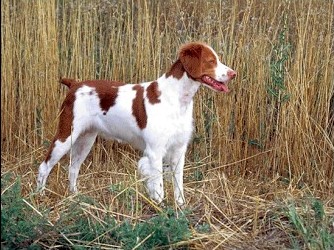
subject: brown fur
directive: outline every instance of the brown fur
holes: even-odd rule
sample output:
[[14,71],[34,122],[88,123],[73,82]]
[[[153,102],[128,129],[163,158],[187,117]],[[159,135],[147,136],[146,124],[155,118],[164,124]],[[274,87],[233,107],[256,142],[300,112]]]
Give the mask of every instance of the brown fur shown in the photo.
[[161,93],[158,88],[158,83],[155,81],[154,80],[147,88],[147,95],[148,101],[152,104],[156,104],[161,102],[161,100],[159,98],[161,94]]
[[133,91],[134,89],[136,91],[136,95],[133,101],[132,108],[132,113],[136,119],[136,121],[140,129],[144,129],[146,127],[147,123],[147,116],[144,101],[144,88],[141,86],[137,84],[133,86]]
[[177,79],[180,79],[183,75],[185,71],[185,70],[179,58],[171,67],[166,74],[166,76],[167,78],[171,76],[172,76]]

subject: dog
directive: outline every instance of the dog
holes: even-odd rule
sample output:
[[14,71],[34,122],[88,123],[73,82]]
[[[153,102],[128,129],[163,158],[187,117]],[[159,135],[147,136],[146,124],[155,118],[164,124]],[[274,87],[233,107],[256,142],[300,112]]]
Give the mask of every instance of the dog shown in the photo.
[[69,88],[67,95],[61,107],[58,130],[52,142],[44,160],[39,167],[37,190],[42,191],[45,187],[47,178],[53,167],[66,153],[71,152],[72,159],[69,169],[69,183],[71,192],[77,192],[77,179],[80,167],[87,156],[98,135],[106,138],[129,143],[135,148],[140,150],[144,153],[138,162],[138,171],[144,179],[149,197],[158,204],[164,200],[163,175],[164,163],[171,172],[174,185],[174,197],[177,204],[182,207],[185,203],[183,187],[183,171],[187,147],[191,139],[193,130],[193,97],[201,85],[218,92],[229,92],[227,84],[236,77],[236,72],[220,62],[217,53],[207,44],[200,42],[190,42],[181,46],[177,59],[165,74],[156,80],[137,84],[127,84],[115,81],[101,80],[88,80],[79,82],[71,79],[61,79],[61,83]]

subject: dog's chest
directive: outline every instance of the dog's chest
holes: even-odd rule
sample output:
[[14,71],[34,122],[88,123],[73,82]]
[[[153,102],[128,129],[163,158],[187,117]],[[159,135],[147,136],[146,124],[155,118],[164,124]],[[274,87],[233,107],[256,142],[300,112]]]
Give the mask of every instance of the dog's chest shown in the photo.
[[157,129],[156,130],[160,137],[165,139],[169,144],[184,144],[189,142],[193,129],[193,118],[192,116],[193,108],[192,101],[188,106],[184,107],[179,105],[167,105],[159,109],[157,105],[155,111],[150,114],[151,120],[150,124],[153,130]]

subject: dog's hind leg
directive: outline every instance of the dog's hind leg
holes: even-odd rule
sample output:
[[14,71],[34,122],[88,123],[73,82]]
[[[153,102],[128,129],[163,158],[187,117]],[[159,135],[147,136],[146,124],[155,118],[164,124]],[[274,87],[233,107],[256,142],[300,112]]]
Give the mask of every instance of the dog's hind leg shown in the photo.
[[42,191],[45,187],[47,179],[52,169],[57,162],[67,153],[68,153],[72,146],[74,144],[78,137],[81,131],[73,131],[71,132],[73,133],[69,132],[69,136],[65,139],[61,138],[59,138],[59,134],[57,134],[51,144],[48,152],[45,159],[41,164],[39,167],[39,170],[37,182],[37,190],[38,192]]
[[71,144],[71,139],[67,139],[67,140],[63,142],[59,139],[55,138],[51,144],[45,160],[43,161],[39,167],[38,179],[37,180],[37,191],[42,191],[44,188],[46,184],[46,180],[55,164],[70,150]]
[[97,134],[96,132],[85,132],[79,136],[73,145],[70,152],[72,156],[71,163],[69,169],[69,173],[70,191],[75,193],[76,191],[77,193],[77,187],[76,183],[80,168],[81,165],[89,153],[95,141]]

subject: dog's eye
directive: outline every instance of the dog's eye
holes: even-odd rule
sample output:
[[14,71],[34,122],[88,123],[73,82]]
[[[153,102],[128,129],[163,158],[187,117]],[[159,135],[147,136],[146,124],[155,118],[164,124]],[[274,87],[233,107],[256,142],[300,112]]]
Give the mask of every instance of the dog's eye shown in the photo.
[[210,59],[209,58],[208,63],[213,64],[215,64],[215,59]]

